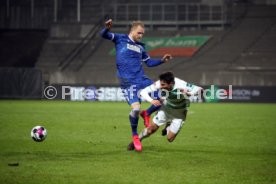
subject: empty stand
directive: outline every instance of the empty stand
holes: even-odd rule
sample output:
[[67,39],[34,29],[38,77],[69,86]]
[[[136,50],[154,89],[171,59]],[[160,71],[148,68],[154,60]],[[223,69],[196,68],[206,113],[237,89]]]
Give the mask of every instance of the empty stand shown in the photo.
[[[275,18],[276,6],[243,6],[244,13],[239,12],[233,25],[222,30],[213,27],[206,29],[201,29],[185,27],[179,27],[175,29],[159,28],[155,30],[147,29],[145,36],[168,37],[191,35],[207,35],[213,37],[196,55],[191,58],[176,58],[171,62],[155,68],[149,68],[145,67],[146,74],[155,80],[161,72],[169,70],[174,71],[178,77],[202,85],[214,84],[223,85],[231,84],[234,85],[276,85],[275,69],[276,65],[274,60],[275,56]],[[44,47],[37,67],[43,69],[45,79],[51,83],[71,83],[100,84],[117,84],[115,57],[107,54],[113,47],[113,43],[103,39],[94,54],[89,56],[81,68],[77,71],[70,67],[62,71],[58,67],[64,56],[78,45],[93,26],[86,24],[64,24],[52,25],[52,33]],[[115,32],[128,32],[126,27],[122,28],[118,27],[111,30]],[[89,48],[83,53],[85,55],[89,54]],[[97,34],[97,39],[100,39]],[[75,59],[74,62],[79,62]]]

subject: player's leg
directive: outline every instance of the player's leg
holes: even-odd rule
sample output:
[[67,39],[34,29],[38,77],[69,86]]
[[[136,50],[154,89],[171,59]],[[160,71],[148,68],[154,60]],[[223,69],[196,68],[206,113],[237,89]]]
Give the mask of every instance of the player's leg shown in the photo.
[[152,124],[148,127],[143,130],[139,135],[139,138],[141,142],[143,139],[148,137],[152,134],[156,132],[159,128],[159,126],[153,123],[154,124]]
[[172,119],[170,126],[169,125],[166,129],[167,133],[167,139],[169,142],[173,142],[177,135],[180,131],[182,127],[185,122],[187,113],[187,109],[182,115],[181,119],[176,118]]
[[[184,110],[184,112],[180,112],[178,115],[178,117],[179,119],[183,119],[184,122],[186,120],[187,110]],[[167,130],[167,126],[168,128],[171,124],[171,122],[168,122],[164,128],[162,129],[161,134],[163,136],[167,135],[168,134]],[[170,117],[173,119],[176,119],[172,117],[174,116],[172,116]]]
[[[161,111],[158,111],[157,115],[154,116],[153,120],[153,124],[152,124],[147,128],[146,128],[139,134],[139,138],[141,142],[144,138],[150,137],[149,136],[157,131],[160,126],[165,124],[167,122],[166,115],[164,112],[165,111],[159,110]],[[128,146],[127,150],[134,150],[134,144],[132,141]]]
[[[141,112],[140,114],[143,119],[144,119],[144,123],[145,127],[149,127],[150,125],[150,117],[153,112],[155,112],[160,109],[160,106],[156,106],[152,105],[147,109],[142,111]],[[152,94],[150,94],[153,99],[160,99],[158,95],[160,94],[158,93],[160,92],[156,91]],[[145,83],[145,85],[143,85],[143,89],[144,88],[152,84],[152,81],[149,79],[147,79]]]
[[181,119],[173,119],[171,125],[167,127],[167,139],[169,142],[173,142],[176,137],[180,131],[182,126],[184,123],[185,122]]
[[129,117],[130,122],[132,131],[132,138],[135,150],[138,151],[142,151],[142,145],[139,138],[137,130],[139,118],[140,107],[140,103],[139,102],[135,102],[131,104],[131,111]]
[[[140,115],[142,116],[144,120],[144,124],[146,127],[150,126],[150,117],[153,112],[155,112],[160,109],[161,106],[159,106],[151,105],[148,109],[141,111]],[[158,95],[158,91],[155,91],[153,95],[151,95],[153,99],[159,99]]]
[[[160,127],[155,124],[151,124],[151,125],[143,130],[139,135],[139,140],[141,141],[145,138],[149,137],[152,134],[158,130],[158,128]],[[128,146],[127,149],[128,150],[130,151],[135,149],[134,141],[130,143],[129,144]]]
[[129,115],[129,119],[131,127],[132,133],[132,139],[134,143],[136,151],[142,151],[142,146],[140,141],[139,138],[137,130],[139,118],[140,108],[140,100],[137,93],[137,86],[133,85],[124,89],[123,92],[127,101],[131,107],[131,110]]
[[173,142],[177,135],[181,129],[181,128],[184,123],[185,122],[181,119],[173,119],[173,120],[170,126],[167,127],[167,138],[169,142]]
[[167,118],[166,114],[163,110],[159,110],[157,114],[154,116],[153,120],[153,124],[150,125],[150,127],[144,129],[139,135],[140,140],[142,140],[147,137],[149,137],[149,136],[157,131],[159,127],[163,125],[168,121]]
[[170,126],[171,122],[167,122],[165,127],[162,129],[161,134],[162,136],[166,136],[167,134],[167,127]]
[[129,114],[129,119],[131,127],[132,133],[133,136],[138,135],[137,129],[139,117],[140,109],[140,99],[138,98],[137,91],[137,86],[135,85],[130,85],[132,86],[127,86],[123,89],[123,93],[125,97],[126,101],[127,101],[131,108],[131,110]]
[[131,110],[129,115],[130,125],[131,123],[132,134],[133,136],[138,135],[137,129],[138,125],[139,118],[140,108],[140,104],[139,102],[135,102],[131,104]]

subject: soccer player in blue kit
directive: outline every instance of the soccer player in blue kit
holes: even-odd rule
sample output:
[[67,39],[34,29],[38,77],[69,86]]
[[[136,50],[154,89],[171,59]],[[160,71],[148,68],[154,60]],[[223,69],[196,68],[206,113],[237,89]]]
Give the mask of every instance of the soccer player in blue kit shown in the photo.
[[139,139],[137,130],[139,117],[139,113],[143,118],[145,122],[146,127],[150,126],[150,115],[160,107],[154,105],[150,106],[147,110],[140,113],[141,101],[139,96],[138,91],[154,83],[145,74],[142,66],[143,62],[149,67],[157,66],[172,59],[172,57],[170,54],[166,54],[160,59],[151,59],[145,50],[144,44],[140,42],[144,34],[144,24],[139,21],[134,21],[131,26],[129,34],[121,34],[113,33],[109,32],[112,26],[112,19],[107,20],[105,23],[105,27],[100,33],[103,38],[113,41],[115,45],[116,51],[116,57],[117,75],[120,81],[122,89],[128,103],[131,107],[131,111],[129,117],[131,127],[132,131],[132,138],[135,150],[138,151],[142,151],[142,145]]

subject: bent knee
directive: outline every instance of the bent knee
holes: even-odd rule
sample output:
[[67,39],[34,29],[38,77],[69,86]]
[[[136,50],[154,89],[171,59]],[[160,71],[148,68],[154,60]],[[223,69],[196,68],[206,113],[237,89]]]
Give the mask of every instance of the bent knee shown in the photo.
[[152,124],[147,130],[148,133],[150,134],[155,133],[158,129],[159,127],[156,125]]
[[174,141],[175,138],[167,138],[168,142],[170,142],[170,143]]
[[[176,137],[176,134],[168,134],[167,138],[168,142],[173,142]],[[171,133],[171,132],[170,131],[170,133]]]
[[135,117],[137,117],[135,118],[139,117],[140,109],[139,107],[134,107],[136,108],[132,108],[130,114],[130,116]]

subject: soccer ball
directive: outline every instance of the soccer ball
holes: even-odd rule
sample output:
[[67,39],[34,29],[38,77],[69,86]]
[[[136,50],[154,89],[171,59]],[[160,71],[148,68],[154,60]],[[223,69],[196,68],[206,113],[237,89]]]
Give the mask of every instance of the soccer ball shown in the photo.
[[32,128],[31,132],[31,136],[33,140],[37,142],[41,142],[45,140],[47,136],[47,130],[42,126],[34,126],[36,127]]

